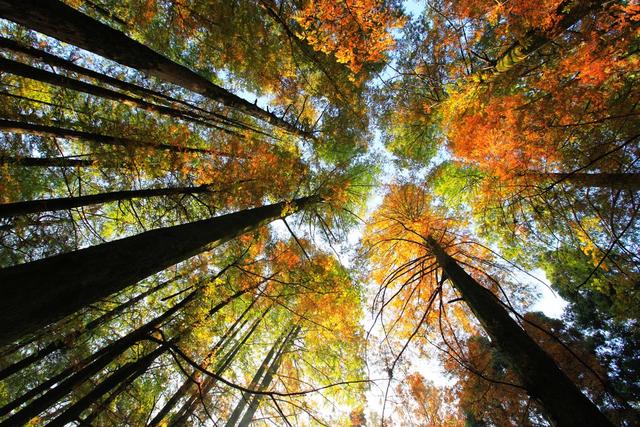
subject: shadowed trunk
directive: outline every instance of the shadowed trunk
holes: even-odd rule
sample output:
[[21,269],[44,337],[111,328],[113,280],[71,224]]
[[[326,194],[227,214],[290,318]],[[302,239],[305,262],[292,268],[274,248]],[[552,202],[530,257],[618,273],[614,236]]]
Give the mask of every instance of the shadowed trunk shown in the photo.
[[0,381],[17,372],[41,360],[50,354],[58,350],[69,347],[79,335],[93,331],[96,328],[111,320],[128,308],[150,295],[161,290],[182,276],[176,276],[175,278],[164,281],[146,291],[126,300],[122,303],[93,320],[80,329],[68,334],[62,338],[52,342],[45,347],[22,359],[8,366],[0,371]]
[[241,137],[241,134],[219,126],[207,121],[209,118],[175,108],[157,104],[113,90],[44,70],[12,60],[0,57],[0,71],[4,71],[22,77],[43,82],[95,96],[112,100],[148,111],[152,111],[179,119],[195,123]]
[[579,187],[609,188],[615,190],[625,190],[636,191],[640,190],[640,174],[634,173],[528,173],[523,176],[536,181],[551,181],[555,183],[567,183]]
[[[289,348],[299,332],[301,328],[300,326],[295,326],[287,337],[278,353],[270,365],[261,382],[258,388],[258,391],[265,391],[270,386],[274,376],[277,372],[282,362],[283,355]],[[238,427],[247,427],[249,426],[258,407],[263,395],[256,394],[252,396],[251,401],[249,402],[247,411],[239,422]]]
[[553,420],[560,426],[573,426],[577,427],[594,426],[614,426],[558,367],[552,358],[540,348],[510,316],[498,298],[480,284],[462,269],[458,263],[444,251],[440,244],[430,237],[426,242],[436,258],[438,264],[480,322],[491,339],[508,360],[511,367],[531,396],[539,401]]
[[245,124],[229,118],[221,114],[209,111],[187,102],[144,87],[115,78],[110,76],[78,65],[71,61],[59,57],[42,50],[29,46],[24,45],[16,41],[6,38],[0,36],[0,47],[10,50],[16,53],[27,55],[37,60],[56,67],[62,68],[68,71],[91,78],[104,84],[112,86],[135,94],[142,97],[150,97],[161,102],[169,103],[173,105],[178,104],[190,110],[198,111],[197,116],[205,119],[212,119],[227,125],[250,130],[262,132],[254,128]]
[[[268,307],[261,315],[260,317],[256,319],[240,341],[234,345],[230,351],[225,355],[221,359],[215,366],[215,371],[216,375],[222,375],[232,362],[241,349],[253,334],[268,312],[272,307]],[[192,414],[195,409],[196,403],[200,395],[199,388],[191,383],[191,393],[189,397],[180,408],[169,420],[167,425],[170,427],[176,427],[184,425],[187,421],[188,417]],[[206,377],[200,387],[204,396],[214,387],[216,381],[214,377]],[[194,378],[200,379],[202,375],[198,372],[194,372]]]
[[205,184],[197,187],[182,187],[118,191],[72,197],[55,198],[0,204],[0,218],[35,213],[39,213],[51,211],[55,211],[106,203],[116,201],[128,200],[136,198],[145,198],[171,195],[204,193],[210,191],[210,186]]
[[157,328],[192,301],[199,292],[195,291],[161,315],[123,337],[106,346],[74,366],[67,368],[61,373],[31,390],[19,398],[1,408],[0,412],[4,414],[20,405],[19,401],[23,403],[43,392],[46,393],[31,402],[19,411],[2,422],[0,426],[11,426],[22,425],[56,403],[76,387],[83,383],[110,364],[127,349],[136,343],[146,338]]
[[5,344],[63,318],[88,305],[94,303],[155,273],[200,253],[207,247],[212,248],[284,216],[291,214],[322,201],[318,196],[313,196],[241,211],[191,223],[148,231],[134,236],[39,260],[6,268],[0,270],[0,291],[4,297],[0,300],[0,344]]
[[301,130],[291,124],[218,86],[196,73],[158,53],[118,31],[56,0],[43,1],[33,0],[0,0],[0,16],[7,19],[65,42],[98,54],[122,64],[198,93],[225,105],[302,137],[311,137],[309,133]]
[[9,132],[19,134],[29,134],[44,137],[51,137],[68,139],[89,141],[100,144],[121,146],[128,147],[137,147],[159,149],[180,153],[202,153],[233,157],[237,155],[233,154],[211,149],[186,147],[164,144],[160,144],[148,142],[130,138],[109,136],[90,132],[80,131],[47,125],[42,125],[16,121],[12,120],[0,119],[0,131]]
[[152,363],[162,354],[169,350],[169,346],[162,344],[146,355],[141,357],[134,362],[130,362],[118,369],[97,385],[88,393],[69,407],[61,414],[46,425],[52,427],[62,427],[73,421],[86,409],[91,405],[96,402],[104,395],[115,388],[123,382],[134,380],[144,374]]
[[46,158],[24,157],[12,157],[2,156],[0,159],[0,166],[5,164],[28,167],[91,167],[97,164],[97,160],[87,159],[78,159],[63,157]]
[[[259,385],[264,374],[278,358],[282,350],[287,342],[291,332],[285,329],[274,343],[262,362],[255,374],[250,384],[247,388],[253,390]],[[249,401],[250,396],[247,392],[243,392],[234,410],[226,422],[225,427],[233,427],[238,421]]]

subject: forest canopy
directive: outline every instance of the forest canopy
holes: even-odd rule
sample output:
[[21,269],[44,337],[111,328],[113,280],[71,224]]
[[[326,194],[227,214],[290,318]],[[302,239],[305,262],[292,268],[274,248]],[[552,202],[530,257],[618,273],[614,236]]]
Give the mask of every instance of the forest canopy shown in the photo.
[[640,8],[636,1],[554,0],[253,0],[0,0],[0,426],[564,426],[638,426],[640,421]]

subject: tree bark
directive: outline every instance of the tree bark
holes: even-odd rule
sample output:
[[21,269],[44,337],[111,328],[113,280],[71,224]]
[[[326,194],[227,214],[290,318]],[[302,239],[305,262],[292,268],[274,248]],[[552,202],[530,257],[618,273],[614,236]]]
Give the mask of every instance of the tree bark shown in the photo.
[[64,157],[43,158],[27,157],[12,157],[2,156],[0,159],[0,165],[8,164],[12,165],[30,167],[91,167],[96,165],[98,161],[91,159],[76,159]]
[[113,100],[145,110],[167,115],[175,118],[195,123],[241,137],[241,134],[214,124],[208,121],[210,118],[202,117],[186,111],[167,106],[157,104],[110,89],[85,82],[37,68],[32,66],[8,59],[0,57],[0,71],[4,71],[22,77],[32,79],[95,96]]
[[554,422],[563,427],[614,426],[558,367],[553,359],[538,346],[510,316],[498,298],[467,274],[453,258],[449,256],[436,240],[429,237],[425,243],[431,250],[441,268],[480,322],[489,336],[509,362],[511,367],[531,396],[539,400]]
[[132,306],[141,300],[154,293],[164,288],[179,278],[181,276],[176,276],[175,278],[164,281],[142,293],[141,293],[108,311],[90,322],[80,329],[76,330],[60,339],[55,340],[43,348],[20,360],[8,366],[0,371],[0,381],[41,360],[56,351],[68,347],[79,335],[92,331],[99,326],[111,320],[126,309]]
[[206,247],[214,247],[277,219],[323,201],[318,196],[312,196],[241,211],[191,223],[148,231],[138,235],[35,261],[6,268],[0,270],[0,291],[4,297],[0,300],[0,344],[5,344],[61,319],[90,304],[98,301],[155,273],[198,254]]
[[88,393],[66,409],[63,413],[46,425],[50,427],[61,427],[66,425],[76,419],[86,409],[92,404],[98,401],[102,396],[118,386],[122,382],[137,378],[144,374],[150,365],[161,355],[169,349],[168,345],[162,344],[146,355],[141,357],[135,361],[127,363],[97,385]]
[[529,56],[550,42],[588,14],[592,12],[601,5],[601,2],[592,0],[564,0],[557,8],[555,13],[558,18],[552,28],[547,30],[537,29],[531,29],[519,40],[514,43],[496,59],[495,64],[491,69],[479,72],[476,77],[481,81],[488,80],[494,75],[506,72],[510,70]]
[[640,190],[640,174],[636,173],[528,173],[523,176],[529,178],[535,181],[551,181],[555,183],[560,183],[564,182],[579,187],[608,188],[615,190],[623,190],[636,191]]
[[[285,340],[285,341],[274,359],[267,370],[258,388],[259,391],[265,391],[270,385],[282,362],[282,358],[284,354],[288,349],[300,330],[300,326],[295,326]],[[258,394],[252,396],[251,400],[248,405],[248,409],[239,422],[238,427],[249,427],[256,411],[263,396]]]
[[5,217],[10,217],[27,214],[63,210],[100,204],[116,201],[129,200],[136,198],[144,198],[173,195],[206,193],[205,192],[211,191],[209,184],[195,187],[181,187],[117,191],[72,197],[55,198],[0,204],[0,218]]
[[[132,93],[142,97],[150,97],[156,100],[174,105],[178,104],[191,110],[197,111],[196,116],[205,119],[203,120],[212,119],[229,126],[261,132],[256,129],[245,124],[229,118],[221,114],[209,111],[187,102],[144,87],[115,78],[107,75],[78,65],[70,61],[33,47],[24,45],[16,41],[6,38],[0,36],[0,47],[10,50],[16,53],[27,55],[37,60],[95,80],[107,85]],[[193,114],[190,110],[189,114]]]
[[[56,403],[73,389],[87,380],[113,362],[117,357],[134,344],[144,339],[163,323],[188,304],[194,299],[198,292],[194,291],[188,296],[159,316],[121,338],[101,349],[78,364],[67,369],[55,377],[57,380],[53,382],[49,380],[26,393],[16,400],[24,402],[30,400],[24,396],[34,397],[43,392],[46,393],[31,402],[19,411],[2,422],[0,426],[11,426],[22,425]],[[6,407],[17,407],[14,401],[2,408],[1,412],[6,413],[11,410]]]
[[[262,378],[265,373],[279,356],[292,331],[285,334],[286,330],[281,333],[279,338],[274,343],[262,362],[255,374],[248,388],[253,390],[259,385]],[[249,401],[250,396],[247,392],[243,392],[234,410],[227,420],[225,427],[233,427],[238,421]]]
[[[265,317],[271,307],[268,307],[254,322],[238,343],[236,343],[228,353],[222,357],[215,367],[215,373],[221,376],[224,372],[233,361],[235,357],[252,335]],[[197,399],[199,395],[199,390],[191,382],[191,394],[189,398],[169,420],[167,425],[170,427],[177,427],[185,424],[189,416],[193,413]],[[215,384],[215,379],[211,377],[206,377],[200,388],[203,394],[207,394],[212,389]],[[201,377],[199,372],[194,372],[194,376],[197,380]]]
[[196,73],[158,53],[118,31],[78,11],[58,0],[41,1],[35,0],[0,0],[0,16],[7,19],[63,41],[95,53],[158,78],[198,93],[225,105],[302,137],[311,137],[310,133],[300,129],[272,114],[214,84]]
[[[249,320],[248,317],[238,328],[238,325],[257,301],[255,297],[249,305],[234,322],[225,333],[210,350],[200,365],[203,369],[207,369],[215,356],[219,355],[229,341],[234,338]],[[163,406],[154,417],[147,425],[147,427],[155,427],[161,423],[164,419],[173,409],[182,398],[186,396],[195,385],[193,381],[199,373],[195,369],[192,373],[192,378],[187,378],[179,388]]]
[[44,137],[51,137],[68,139],[89,141],[100,144],[121,146],[128,147],[134,147],[160,149],[180,153],[200,153],[234,157],[235,154],[210,149],[185,147],[165,144],[153,143],[130,138],[109,136],[100,134],[63,128],[55,126],[35,124],[4,119],[0,119],[0,131],[9,132],[19,134],[29,134]]

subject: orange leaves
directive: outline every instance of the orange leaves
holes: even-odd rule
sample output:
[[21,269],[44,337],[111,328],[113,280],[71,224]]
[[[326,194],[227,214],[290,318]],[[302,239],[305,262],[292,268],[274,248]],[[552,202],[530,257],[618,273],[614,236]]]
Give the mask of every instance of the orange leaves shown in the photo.
[[507,178],[520,171],[535,168],[541,168],[555,160],[557,156],[553,140],[549,141],[544,128],[544,124],[539,116],[529,114],[530,105],[524,96],[519,94],[499,97],[496,96],[465,98],[465,92],[461,94],[455,93],[446,102],[443,121],[453,153],[457,157],[474,164],[503,178]]
[[384,57],[384,52],[394,47],[395,43],[391,34],[391,29],[400,27],[403,23],[401,19],[394,17],[389,10],[385,8],[379,0],[345,0],[341,1],[325,0],[309,0],[295,18],[304,31],[300,36],[306,40],[314,49],[329,54],[333,54],[338,62],[346,64],[356,75],[365,63],[382,61]]

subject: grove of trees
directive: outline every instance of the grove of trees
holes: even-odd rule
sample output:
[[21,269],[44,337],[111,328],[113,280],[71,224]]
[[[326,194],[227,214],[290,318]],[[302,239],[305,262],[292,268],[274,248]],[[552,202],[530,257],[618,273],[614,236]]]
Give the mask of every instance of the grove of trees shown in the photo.
[[[0,426],[577,426],[640,426],[640,5],[632,0],[506,0],[0,0]],[[551,298],[538,295],[545,288],[564,304],[561,314],[550,313]]]

